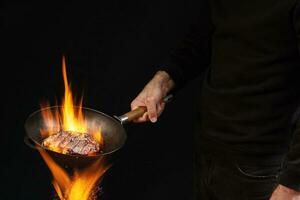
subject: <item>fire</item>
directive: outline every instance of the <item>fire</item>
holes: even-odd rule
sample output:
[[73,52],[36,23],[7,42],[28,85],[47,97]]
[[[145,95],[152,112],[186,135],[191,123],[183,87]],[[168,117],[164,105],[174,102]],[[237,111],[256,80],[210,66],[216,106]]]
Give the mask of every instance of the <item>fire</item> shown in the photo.
[[[90,119],[87,120],[84,114],[82,104],[82,98],[80,98],[79,104],[76,104],[72,94],[70,82],[68,82],[65,58],[63,56],[62,63],[62,71],[65,90],[62,102],[62,106],[58,106],[50,107],[50,103],[44,103],[41,105],[41,109],[44,126],[40,130],[41,135],[44,140],[51,138],[50,136],[55,136],[63,131],[63,133],[68,134],[74,138],[86,138],[88,133],[91,137],[88,138],[94,139],[93,144],[99,144],[100,148],[103,146],[103,138],[101,132],[101,127],[94,121]],[[101,179],[110,166],[105,162],[103,157],[100,156],[100,158],[88,166],[79,170],[80,169],[73,169],[73,175],[69,174],[61,167],[48,155],[44,149],[37,147],[42,157],[48,166],[53,176],[53,185],[58,195],[61,200],[90,200],[96,198],[95,186]],[[64,142],[61,141],[69,141],[65,138],[60,141],[50,140],[47,148],[53,151],[63,154],[68,154],[68,151],[62,146],[56,145]],[[92,154],[87,153],[87,156]]]
[[54,178],[53,182],[52,182],[57,194],[61,200],[88,200],[95,199],[96,195],[94,194],[95,190],[95,186],[97,183],[103,176],[110,166],[104,161],[103,157],[96,160],[93,164],[82,170],[74,170],[74,173],[72,177],[63,169],[53,161],[53,160],[45,151],[38,147],[38,149],[42,157],[48,166]]
[[67,78],[66,67],[65,59],[63,56],[63,64],[62,62],[63,70],[63,75],[65,90],[62,109],[63,123],[63,130],[68,131],[74,132],[87,133],[88,128],[87,127],[87,123],[84,118],[82,111],[82,97],[79,104],[79,105],[77,109],[74,108],[73,98],[70,85]]
[[[75,105],[73,95],[71,89],[71,84],[68,82],[66,66],[65,57],[63,57],[62,62],[62,71],[65,89],[64,96],[61,107],[53,107],[53,109],[46,109],[50,107],[50,103],[45,103],[41,104],[43,120],[45,126],[40,131],[42,138],[46,138],[51,135],[57,133],[62,130],[70,133],[70,134],[74,133],[89,134],[93,137],[94,140],[102,146],[103,140],[101,132],[101,128],[93,125],[89,125],[86,120],[84,114],[82,110],[82,96],[80,99],[79,104]],[[61,153],[65,153],[63,149],[55,148],[50,146],[51,150]]]

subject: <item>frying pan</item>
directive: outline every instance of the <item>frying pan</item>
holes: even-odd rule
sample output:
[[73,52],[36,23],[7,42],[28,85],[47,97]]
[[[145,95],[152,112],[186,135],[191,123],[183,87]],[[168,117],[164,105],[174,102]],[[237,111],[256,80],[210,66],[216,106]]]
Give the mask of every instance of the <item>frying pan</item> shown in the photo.
[[[87,121],[88,125],[91,124],[101,127],[101,131],[104,142],[101,153],[94,155],[72,155],[59,153],[48,149],[41,145],[44,138],[39,134],[41,129],[47,129],[50,123],[45,124],[43,120],[42,111],[46,109],[52,112],[56,110],[60,106],[54,106],[39,110],[31,114],[26,120],[25,125],[26,134],[24,138],[24,142],[30,147],[36,149],[40,148],[46,151],[55,162],[62,166],[66,168],[83,168],[87,166],[101,157],[111,157],[112,154],[122,148],[125,143],[127,136],[125,129],[123,125],[124,124],[138,118],[143,115],[147,111],[145,107],[138,107],[138,108],[118,117],[116,116],[112,117],[106,114],[99,111],[88,108],[81,108]],[[173,95],[167,95],[163,101],[167,103],[172,99]],[[56,124],[54,121],[52,125]]]

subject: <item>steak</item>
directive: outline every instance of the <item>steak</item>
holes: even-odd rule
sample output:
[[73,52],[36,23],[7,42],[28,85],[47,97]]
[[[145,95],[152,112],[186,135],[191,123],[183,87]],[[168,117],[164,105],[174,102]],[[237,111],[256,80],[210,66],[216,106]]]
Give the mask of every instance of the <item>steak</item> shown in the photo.
[[61,131],[48,137],[43,140],[42,145],[48,149],[59,153],[75,155],[86,155],[95,154],[100,152],[100,144],[95,141],[91,135],[87,134],[80,133],[67,131]]

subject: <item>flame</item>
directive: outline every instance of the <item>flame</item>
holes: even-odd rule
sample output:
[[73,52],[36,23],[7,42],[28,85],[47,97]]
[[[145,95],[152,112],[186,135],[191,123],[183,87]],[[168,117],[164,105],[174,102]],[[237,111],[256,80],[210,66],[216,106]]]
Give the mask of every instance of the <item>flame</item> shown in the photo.
[[103,157],[102,157],[97,160],[92,164],[83,170],[74,170],[74,173],[72,177],[63,169],[57,164],[53,160],[45,151],[38,147],[38,149],[42,157],[48,166],[54,178],[52,183],[58,195],[61,200],[90,200],[96,198],[95,193],[95,186],[97,183],[103,176],[110,166],[105,161]]
[[63,57],[63,63],[62,61],[63,71],[63,75],[65,90],[62,109],[63,123],[63,130],[67,131],[83,133],[87,133],[88,128],[87,127],[87,123],[85,119],[84,118],[82,111],[82,99],[81,97],[80,103],[77,109],[74,108],[73,97],[71,90],[70,84],[68,84],[68,82],[66,70],[65,57]]
[[[71,85],[68,81],[65,58],[63,55],[62,64],[62,71],[65,89],[64,96],[61,107],[53,107],[53,109],[49,109],[50,105],[49,103],[45,103],[41,104],[42,111],[42,115],[44,122],[44,127],[40,131],[42,138],[45,138],[53,134],[57,133],[61,130],[66,131],[71,133],[69,134],[75,133],[90,134],[94,139],[97,142],[101,145],[103,144],[103,140],[101,132],[101,127],[96,126],[95,124],[89,125],[86,119],[82,110],[82,97],[81,97],[78,105],[75,105],[73,95],[71,89]],[[63,149],[53,148],[49,148],[52,150],[60,153],[64,153]]]
[[[42,110],[42,116],[44,120],[45,128],[41,129],[40,132],[43,138],[45,138],[60,131],[60,119],[59,112],[52,113],[51,111]],[[50,104],[47,102],[44,103],[40,105],[42,106],[40,107],[45,108],[50,107]]]
[[[95,120],[87,119],[85,118],[82,105],[82,96],[80,99],[79,104],[76,104],[71,89],[71,84],[68,82],[65,57],[62,58],[62,71],[65,90],[61,106],[50,107],[50,103],[45,103],[41,104],[41,110],[44,126],[40,129],[40,133],[43,139],[62,131],[78,136],[78,134],[82,134],[81,136],[85,136],[84,134],[88,134],[102,147],[103,143],[103,139],[100,126]],[[37,147],[42,157],[48,166],[53,176],[53,185],[60,200],[89,200],[96,199],[96,188],[95,186],[103,176],[110,166],[105,162],[103,157],[101,157],[90,165],[81,170],[74,169],[73,174],[69,174],[61,167],[41,148]],[[61,146],[59,146],[55,141],[47,146],[48,149],[59,153],[66,154],[69,152]]]

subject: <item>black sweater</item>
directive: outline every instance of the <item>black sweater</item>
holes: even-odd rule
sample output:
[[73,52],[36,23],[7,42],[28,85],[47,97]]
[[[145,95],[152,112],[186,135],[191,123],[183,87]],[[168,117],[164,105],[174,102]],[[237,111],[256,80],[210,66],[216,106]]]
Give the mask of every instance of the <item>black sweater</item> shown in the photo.
[[300,58],[299,54],[300,42],[300,2],[296,0],[253,0],[249,1],[233,0],[210,0],[207,8],[210,12],[209,16],[201,16],[200,23],[194,26],[188,36],[172,54],[163,70],[167,71],[174,80],[178,88],[182,87],[186,82],[201,74],[205,74],[200,101],[201,120],[199,122],[201,129],[199,133],[205,138],[225,144],[233,150],[243,155],[252,155],[259,156],[287,154],[287,167],[280,176],[280,183],[300,191],[300,122],[293,127],[292,118],[297,108],[300,104]]

